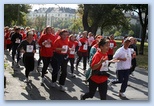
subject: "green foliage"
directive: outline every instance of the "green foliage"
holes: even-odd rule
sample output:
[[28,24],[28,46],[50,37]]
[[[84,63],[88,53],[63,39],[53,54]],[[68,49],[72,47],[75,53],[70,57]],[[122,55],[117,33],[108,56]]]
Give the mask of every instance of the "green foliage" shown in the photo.
[[8,64],[4,64],[4,69],[6,69],[7,65]]
[[31,10],[31,6],[27,4],[4,4],[4,26],[8,26],[19,25],[26,25],[26,15],[29,11],[30,8]]
[[118,31],[117,30],[114,34],[114,36],[121,36],[121,33]]
[[129,36],[133,36],[134,35],[134,31],[132,30],[130,30],[128,34]]
[[79,19],[75,19],[71,20],[71,24],[72,23],[69,27],[68,29],[74,32],[74,33],[78,33],[78,31],[83,31],[82,20],[81,18],[77,18]]
[[101,27],[102,31],[104,29],[111,29],[112,26],[119,27],[123,27],[128,29],[129,23],[129,22],[125,17],[123,13],[123,11],[118,8],[117,10],[117,6],[119,5],[115,4],[85,4],[83,5],[79,5],[79,7],[78,12],[83,16],[82,20],[83,18],[83,24],[84,30],[87,30],[93,32],[95,34],[98,27]]

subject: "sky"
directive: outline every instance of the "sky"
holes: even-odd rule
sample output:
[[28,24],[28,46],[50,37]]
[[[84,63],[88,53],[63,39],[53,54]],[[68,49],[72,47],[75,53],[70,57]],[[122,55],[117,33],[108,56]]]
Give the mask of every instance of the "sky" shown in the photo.
[[76,9],[78,8],[78,4],[32,4],[32,11],[36,9],[38,9],[44,7],[48,8],[49,7],[67,7],[71,8]]

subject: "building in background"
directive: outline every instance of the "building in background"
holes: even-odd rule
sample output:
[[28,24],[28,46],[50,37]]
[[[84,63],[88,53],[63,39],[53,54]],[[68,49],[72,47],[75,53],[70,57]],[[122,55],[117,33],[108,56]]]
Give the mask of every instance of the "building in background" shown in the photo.
[[70,20],[72,19],[76,19],[76,10],[74,9],[63,7],[56,8],[52,7],[48,7],[50,8],[40,8],[30,12],[27,16],[27,18],[32,19],[30,20],[34,20],[38,17],[40,17],[44,18],[45,22],[45,26],[49,25],[52,26],[53,26],[54,23],[61,20],[62,21]]

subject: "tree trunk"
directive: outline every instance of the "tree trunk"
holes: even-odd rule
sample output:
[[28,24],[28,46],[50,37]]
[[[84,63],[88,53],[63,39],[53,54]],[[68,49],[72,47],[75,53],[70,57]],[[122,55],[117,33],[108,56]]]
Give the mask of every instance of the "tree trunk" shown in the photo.
[[98,28],[98,24],[96,23],[94,23],[91,28],[91,31],[95,36]]
[[144,53],[144,45],[146,34],[146,27],[144,27],[146,26],[142,27],[142,35],[141,39],[142,37],[141,42],[139,52],[140,55],[143,55]]
[[142,17],[142,14],[143,10],[141,9],[141,5],[137,5],[139,6],[137,7],[139,11],[138,13],[140,21],[140,23],[142,27],[141,41],[139,52],[139,54],[143,55],[144,53],[144,43],[146,35],[146,31],[148,23],[148,8],[145,9],[145,17]]
[[88,17],[88,5],[84,4],[84,11],[82,19],[84,30],[89,32]]

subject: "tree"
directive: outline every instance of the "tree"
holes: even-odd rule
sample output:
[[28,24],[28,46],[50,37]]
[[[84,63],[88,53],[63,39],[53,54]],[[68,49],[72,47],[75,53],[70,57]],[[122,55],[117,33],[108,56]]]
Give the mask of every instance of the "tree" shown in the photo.
[[82,13],[82,19],[84,30],[87,30],[89,32],[93,32],[95,35],[98,28],[99,27],[101,27],[101,29],[110,28],[108,27],[114,26],[121,27],[119,26],[128,27],[129,23],[128,22],[124,16],[124,15],[120,9],[116,9],[117,7],[117,5],[115,4],[110,5],[104,4],[82,4],[84,5],[79,5],[79,9],[78,11],[81,15]]
[[70,30],[74,33],[78,33],[78,31],[83,31],[82,18],[81,14],[80,16],[79,14],[77,19],[72,19],[71,21],[71,25],[69,26],[69,30]]
[[31,6],[27,4],[4,4],[4,26],[8,25],[6,26],[19,25],[26,25],[26,16],[29,11],[30,8],[31,10]]
[[133,36],[134,35],[134,31],[132,30],[130,30],[128,34],[128,35]]
[[132,11],[137,13],[139,17],[140,23],[142,28],[141,35],[141,42],[139,50],[139,54],[143,55],[144,53],[144,44],[146,36],[146,33],[148,25],[148,4],[130,4],[126,5],[122,5],[120,6],[124,9],[122,10],[128,11]]
[[117,30],[114,34],[114,36],[120,36],[122,34],[118,31]]

